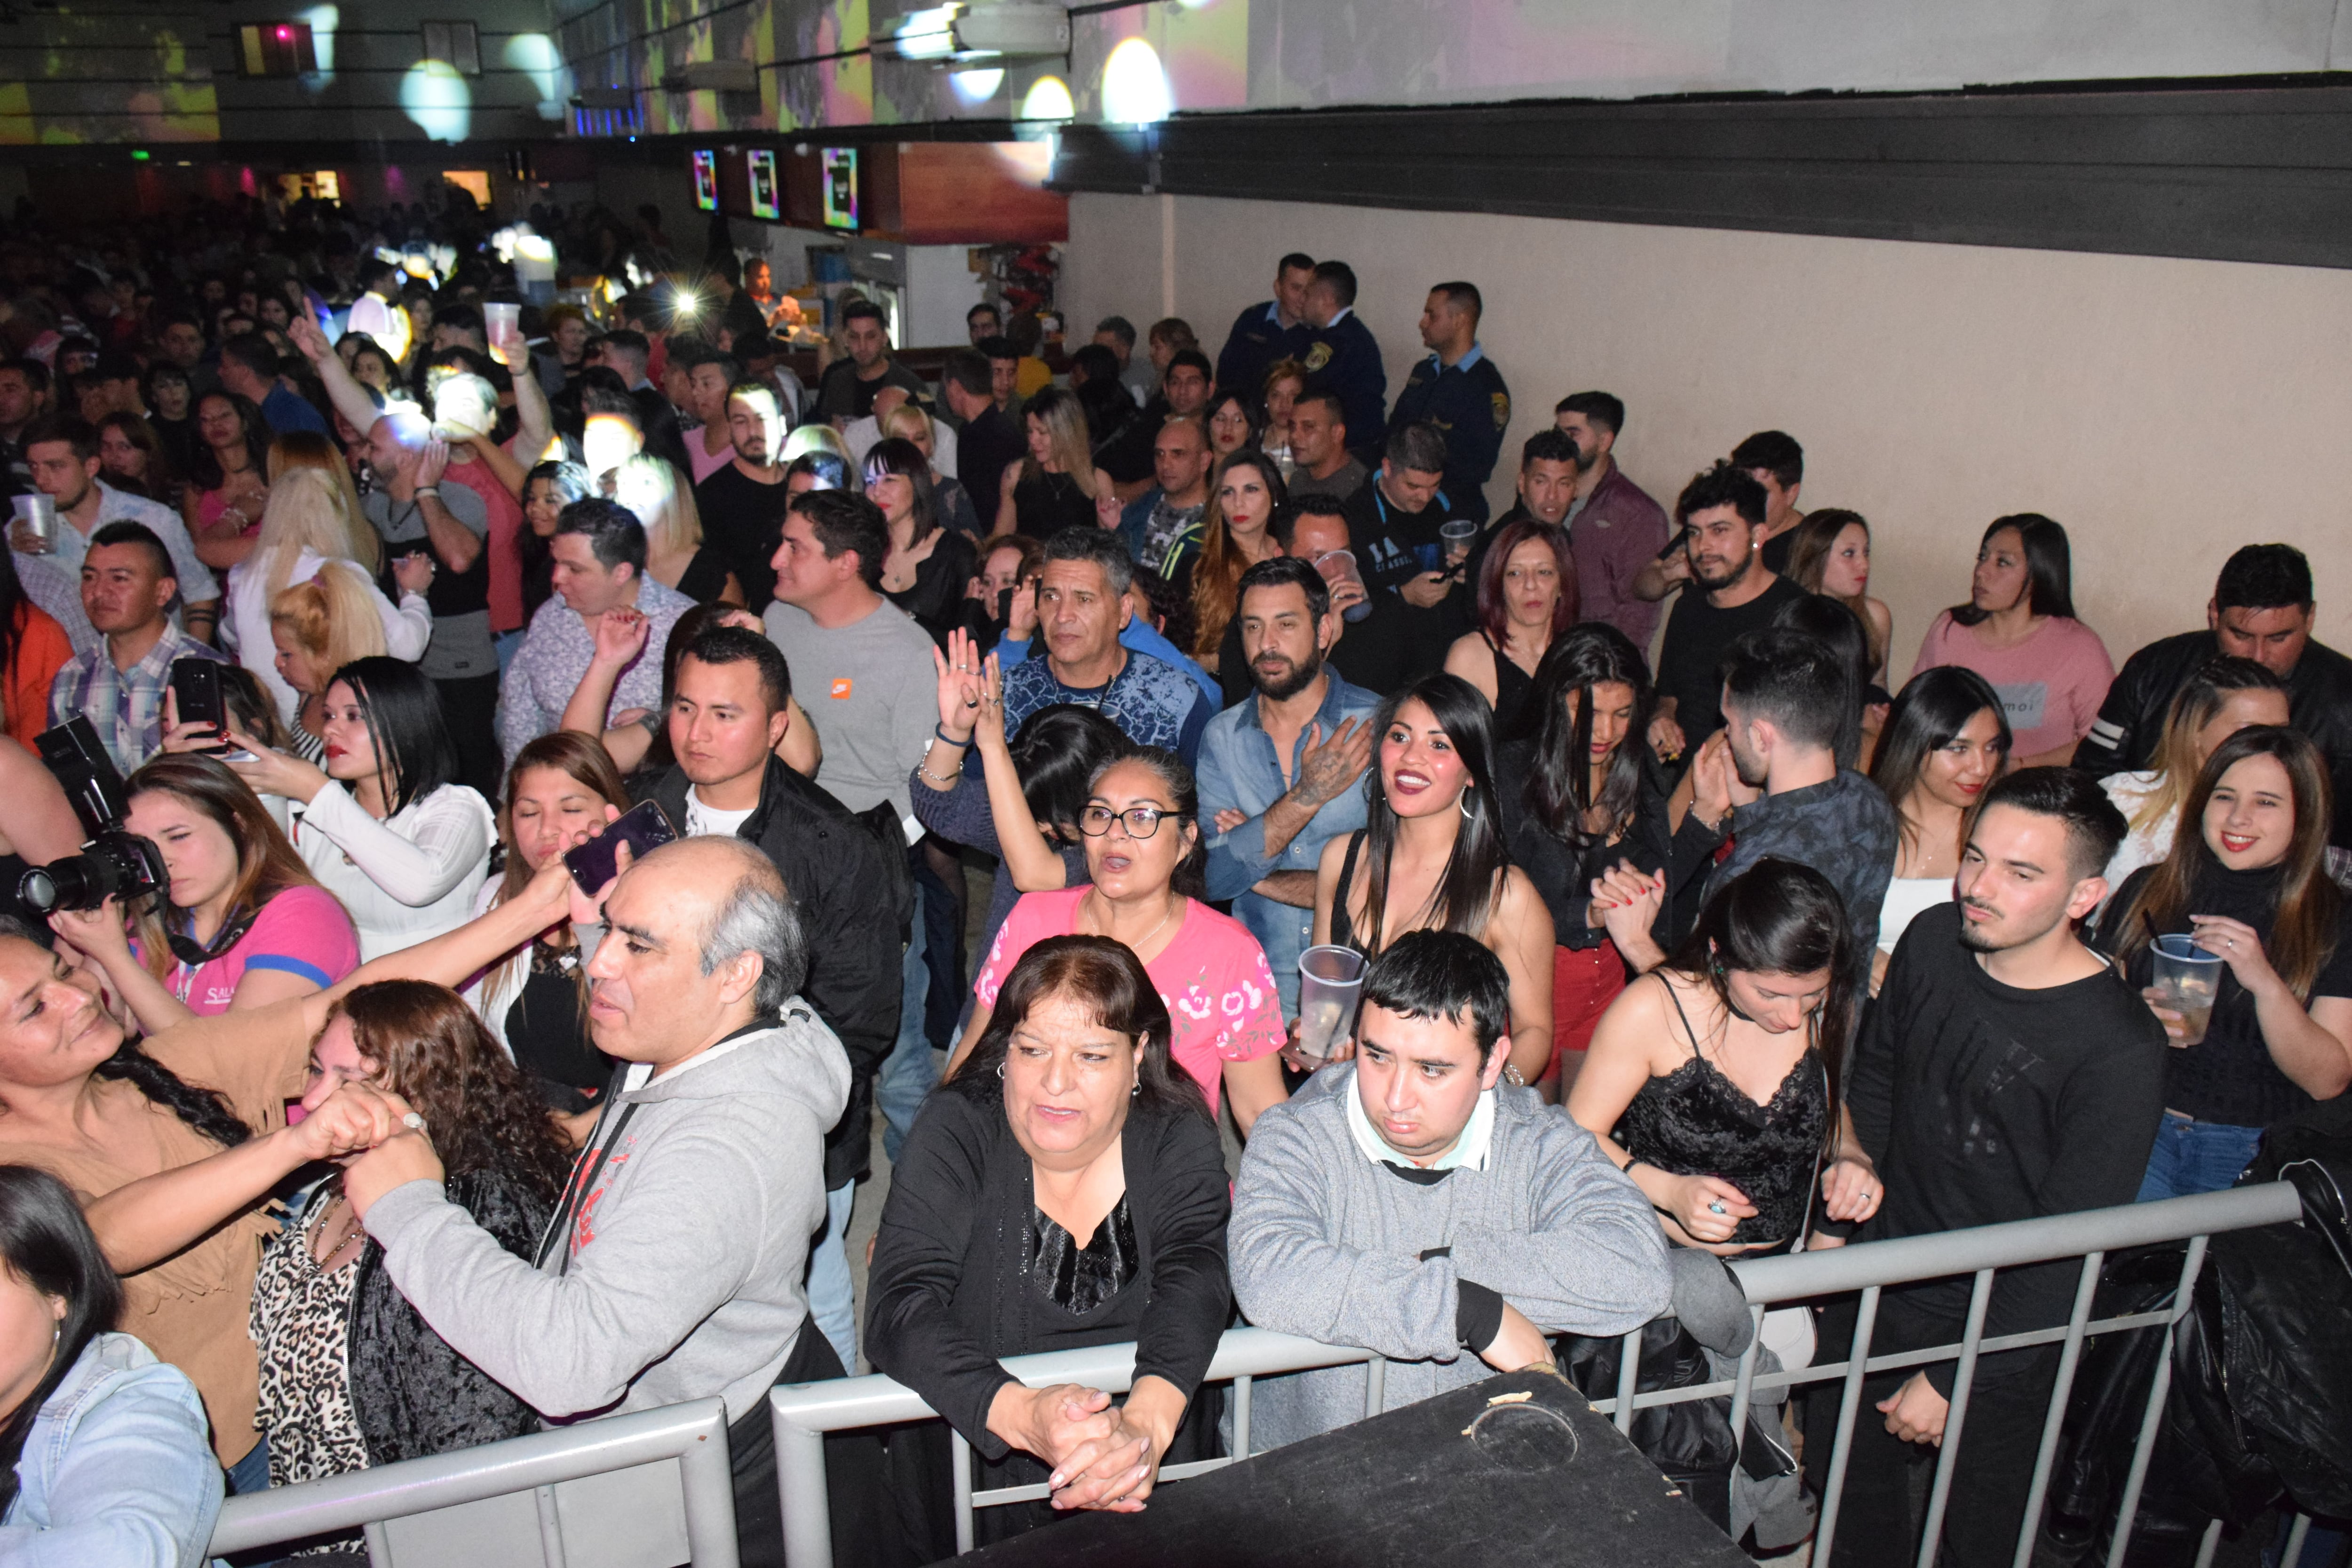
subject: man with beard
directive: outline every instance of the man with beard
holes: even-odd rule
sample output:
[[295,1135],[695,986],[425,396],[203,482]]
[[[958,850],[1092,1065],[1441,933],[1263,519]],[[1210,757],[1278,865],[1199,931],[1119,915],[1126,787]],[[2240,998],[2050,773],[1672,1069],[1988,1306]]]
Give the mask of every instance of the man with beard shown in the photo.
[[[1804,865],[1823,874],[1841,893],[1856,953],[1866,955],[1874,948],[1884,896],[1894,868],[1899,830],[1885,794],[1863,774],[1838,767],[1834,749],[1848,697],[1847,674],[1837,653],[1817,638],[1782,627],[1740,637],[1722,658],[1721,691],[1724,728],[1701,745],[1692,765],[1693,803],[1674,839],[1666,885],[1676,893],[1676,931],[1687,930],[1714,891],[1767,857]],[[1645,926],[1625,957],[1645,971],[1664,957],[1647,938]],[[1610,875],[1633,889],[1649,879],[1620,870]],[[1731,852],[1717,858],[1728,837]]]
[[[1854,1130],[1884,1181],[1885,1202],[1854,1239],[1874,1241],[2121,1205],[2137,1191],[2161,1117],[2165,1033],[2147,1006],[2076,932],[2108,889],[2100,873],[2126,832],[2124,817],[2085,774],[2042,766],[2015,773],[1986,792],[1957,876],[1958,901],[1926,910],[1907,927],[1854,1047],[1847,1095]],[[2053,1344],[1985,1355],[1977,1365],[1942,1526],[1942,1560],[1959,1564],[2009,1563],[2016,1548],[2059,1348]],[[1867,1377],[1853,1436],[1833,1564],[1842,1568],[1916,1552],[1928,1478],[1949,1418],[1956,1363],[1948,1359]],[[1887,1289],[1880,1304],[1871,1352],[1900,1352],[1958,1342],[1969,1311],[1971,1279],[1963,1275]],[[2000,1272],[1982,1329],[1988,1338],[2056,1327],[2066,1322],[2080,1268],[2073,1258]],[[1804,1453],[1819,1487],[1834,1444],[1835,1402],[1816,1401]],[[1844,1358],[1857,1311],[1851,1298],[1823,1314],[1818,1359]]]
[[1652,571],[1670,535],[1664,509],[1625,475],[1613,458],[1613,447],[1623,427],[1625,410],[1622,400],[1601,390],[1574,393],[1556,406],[1555,426],[1576,447],[1576,493],[1567,513],[1571,552],[1577,568],[1580,618],[1606,621],[1626,634],[1637,647],[1646,649],[1660,616],[1654,605],[1665,588],[1644,595],[1635,586],[1646,568]]
[[1325,842],[1364,826],[1366,804],[1358,784],[1371,758],[1371,724],[1380,696],[1349,684],[1325,661],[1338,633],[1328,586],[1310,562],[1282,555],[1251,566],[1239,580],[1236,620],[1253,694],[1211,720],[1202,742],[1198,772],[1200,806],[1209,822],[1208,897],[1233,900],[1233,911],[1265,948],[1287,1017],[1297,1009],[1297,956],[1310,943],[1317,867]]
[[772,560],[781,544],[783,521],[790,501],[782,451],[788,427],[775,387],[765,383],[742,382],[730,388],[724,407],[733,447],[733,458],[695,486],[695,501],[709,542],[727,563],[744,592],[749,611],[759,616],[772,600],[775,576]]
[[1694,478],[1678,499],[1676,514],[1695,591],[1683,594],[1669,617],[1657,665],[1657,701],[1648,737],[1662,762],[1677,761],[1720,728],[1720,669],[1726,651],[1738,637],[1770,626],[1781,604],[1805,596],[1801,588],[1765,568],[1756,554],[1766,518],[1766,491],[1751,476],[1725,463]]

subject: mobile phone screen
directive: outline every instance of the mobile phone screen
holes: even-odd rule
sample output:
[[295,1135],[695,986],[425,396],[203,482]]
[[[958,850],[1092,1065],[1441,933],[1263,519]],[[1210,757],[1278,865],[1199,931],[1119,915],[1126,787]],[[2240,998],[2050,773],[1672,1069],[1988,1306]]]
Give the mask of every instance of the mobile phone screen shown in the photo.
[[647,800],[631,809],[586,843],[566,851],[563,858],[576,886],[592,896],[603,890],[617,874],[617,851],[623,842],[630,846],[633,863],[664,844],[675,841],[678,835],[657,802]]

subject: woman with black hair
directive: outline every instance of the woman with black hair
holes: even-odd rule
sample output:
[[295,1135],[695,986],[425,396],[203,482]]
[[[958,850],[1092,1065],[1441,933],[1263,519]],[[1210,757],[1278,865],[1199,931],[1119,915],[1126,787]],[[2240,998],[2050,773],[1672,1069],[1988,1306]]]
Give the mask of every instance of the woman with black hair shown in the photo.
[[198,446],[194,419],[194,389],[187,373],[174,363],[159,358],[148,368],[142,379],[143,402],[150,411],[149,419],[163,447],[174,474],[184,478],[190,472]]
[[1976,671],[1999,692],[2016,738],[2016,766],[2066,765],[2095,719],[2116,672],[2098,634],[2074,617],[2069,543],[2063,526],[2044,515],[2026,513],[1996,519],[1979,543],[1969,602],[1943,611],[1931,625],[1911,673],[1943,665],[1959,665]]
[[1635,908],[1593,891],[1596,881],[1608,872],[1654,877],[1664,868],[1670,847],[1665,787],[1643,737],[1654,701],[1650,673],[1637,647],[1614,626],[1597,621],[1570,626],[1553,642],[1537,670],[1528,709],[1534,736],[1504,743],[1495,759],[1496,795],[1510,857],[1528,875],[1553,921],[1551,1074],[1569,1085],[1601,1016],[1626,984],[1626,965],[1608,924],[1613,910]]
[[478,792],[457,782],[457,754],[433,684],[412,665],[386,656],[355,659],[337,671],[326,692],[322,768],[263,746],[231,725],[230,739],[254,757],[230,765],[259,793],[282,795],[303,808],[295,819],[294,844],[322,887],[340,900],[353,918],[364,963],[464,924],[488,876],[488,852],[496,836],[495,814]]
[[[1511,980],[1510,1073],[1517,1083],[1533,1084],[1546,1071],[1552,1055],[1552,918],[1527,873],[1512,864],[1492,767],[1492,712],[1482,694],[1457,675],[1440,674],[1424,678],[1384,700],[1374,719],[1375,760],[1366,775],[1367,827],[1327,843],[1317,872],[1314,942],[1353,947],[1370,958],[1407,931],[1423,929],[1452,931],[1475,938],[1501,959]],[[1332,1059],[1352,1054],[1350,1041]]]
[[183,510],[192,541],[200,546],[215,540],[234,540],[257,530],[268,500],[267,455],[269,441],[268,427],[257,406],[244,397],[218,389],[205,393],[196,402],[194,423],[197,437],[190,459]]
[[1875,1212],[1883,1189],[1843,1110],[1836,1078],[1856,1005],[1853,988],[1836,980],[1847,972],[1851,938],[1839,892],[1812,868],[1768,857],[1717,890],[1689,937],[1664,964],[1633,983],[1601,1020],[1567,1108],[1657,1208],[1669,1240],[1725,1256],[1767,1254],[1792,1248],[1804,1230],[1817,1173],[1830,1219],[1859,1222]]
[[1881,910],[1872,979],[1874,995],[1902,933],[1920,913],[1954,899],[1954,884],[1978,803],[1987,788],[2003,773],[2013,741],[1999,697],[1979,675],[1959,667],[1940,667],[1915,675],[1894,702],[1870,775],[1894,808],[1898,828],[1896,859]]
[[1088,868],[1086,885],[1023,895],[998,931],[975,984],[972,1016],[948,1065],[950,1077],[970,1059],[976,1041],[986,1037],[1003,987],[1025,952],[1045,939],[1074,934],[1107,937],[1122,943],[1140,961],[1176,1024],[1171,1048],[1174,1061],[1199,1084],[1213,1113],[1230,1089],[1235,1122],[1244,1138],[1260,1112],[1286,1098],[1278,1057],[1286,1037],[1276,987],[1261,946],[1245,927],[1203,902],[1205,856],[1197,819],[1197,797],[1192,772],[1175,753],[1140,746],[1098,768],[1077,816]]
[[188,1377],[131,1335],[112,1331],[123,1307],[123,1290],[68,1187],[46,1171],[12,1164],[0,1167],[0,1560],[195,1568],[204,1562],[224,1491],[222,1472],[206,1442],[204,1404]]
[[[1171,1060],[1171,1018],[1155,979],[1127,946],[1101,936],[1064,935],[1040,940],[1010,966],[964,1068],[932,1094],[898,1163],[872,1258],[866,1337],[874,1367],[911,1387],[980,1453],[979,1487],[1045,1483],[1051,1501],[981,1510],[974,1521],[982,1543],[1046,1524],[1062,1510],[1141,1510],[1163,1466],[1213,1455],[1218,1400],[1195,1397],[1232,1309],[1223,1237],[1231,1202],[1213,1116],[1195,1080]],[[956,1549],[947,1513],[948,1431],[925,1423],[898,1429],[889,1440],[900,1561],[936,1562]],[[1125,1400],[1076,1384],[1027,1389],[1003,1367],[1005,1357],[1134,1341],[1137,1375]]]
[[977,630],[974,606],[965,596],[965,587],[979,570],[978,553],[971,538],[940,524],[929,460],[912,442],[896,437],[877,441],[862,464],[865,492],[883,511],[890,541],[879,586],[887,598],[910,616],[944,648],[952,630]]
[[517,542],[521,563],[521,580],[526,616],[532,615],[552,595],[552,560],[551,542],[562,509],[592,493],[589,471],[575,461],[551,460],[539,463],[528,470],[521,500],[526,527],[518,532]]

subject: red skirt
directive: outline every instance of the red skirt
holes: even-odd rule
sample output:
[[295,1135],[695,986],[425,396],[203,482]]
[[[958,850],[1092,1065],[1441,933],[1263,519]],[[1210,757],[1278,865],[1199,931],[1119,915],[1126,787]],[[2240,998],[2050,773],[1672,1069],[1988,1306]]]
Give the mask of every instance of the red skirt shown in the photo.
[[1627,984],[1624,963],[1612,942],[1605,939],[1597,947],[1579,951],[1555,946],[1553,986],[1554,1016],[1552,1068],[1559,1068],[1562,1053],[1585,1051],[1603,1012]]

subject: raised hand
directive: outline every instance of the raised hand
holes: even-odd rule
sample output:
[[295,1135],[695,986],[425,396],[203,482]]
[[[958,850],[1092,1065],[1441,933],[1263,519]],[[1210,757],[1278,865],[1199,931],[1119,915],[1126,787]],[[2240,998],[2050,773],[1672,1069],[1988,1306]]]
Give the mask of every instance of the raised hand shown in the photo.
[[644,651],[649,639],[650,618],[633,607],[618,606],[601,615],[594,634],[593,662],[610,668],[624,668],[634,662]]
[[426,592],[433,583],[437,564],[428,551],[415,551],[398,558],[394,564],[394,574],[396,584],[404,595]]
[[1369,720],[1351,718],[1343,720],[1328,739],[1323,739],[1319,723],[1310,726],[1292,792],[1300,803],[1318,808],[1360,781],[1371,759],[1371,726]]
[[973,639],[962,629],[950,631],[947,652],[932,651],[938,681],[937,695],[940,729],[950,736],[971,737],[986,689],[986,672]]
[[984,660],[981,706],[977,710],[973,731],[974,742],[982,752],[1003,752],[1006,743],[1003,696],[1003,678],[997,656],[991,652]]

